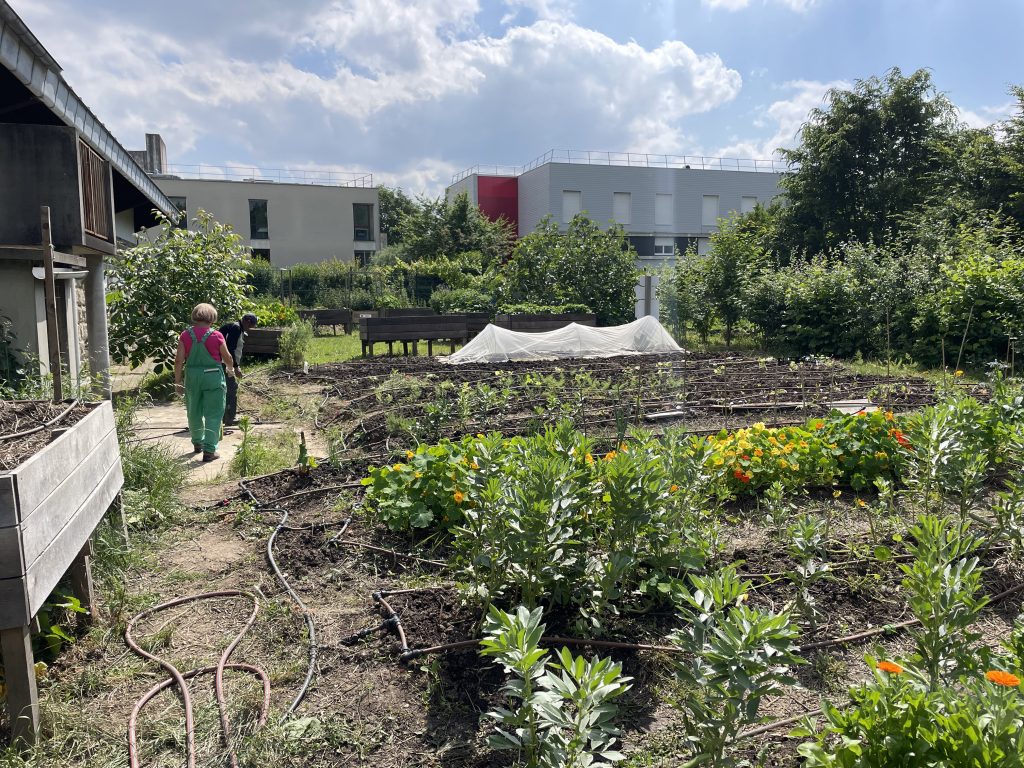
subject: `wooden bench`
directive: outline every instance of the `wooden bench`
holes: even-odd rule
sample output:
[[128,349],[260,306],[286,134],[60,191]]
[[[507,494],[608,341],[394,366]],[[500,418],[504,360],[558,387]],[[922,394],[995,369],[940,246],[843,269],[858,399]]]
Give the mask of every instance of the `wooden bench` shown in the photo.
[[572,323],[589,326],[596,326],[596,314],[497,314],[493,323],[500,327],[515,331],[528,332],[540,332],[558,329]]
[[299,310],[298,314],[301,319],[311,322],[314,327],[314,332],[321,327],[331,326],[335,336],[337,327],[341,325],[345,334],[350,334],[353,318],[351,309],[315,309],[313,310]]
[[278,356],[280,352],[280,338],[284,331],[280,328],[252,328],[246,332],[243,350],[243,356]]
[[433,341],[450,340],[452,353],[457,342],[465,343],[468,339],[468,325],[465,317],[456,315],[439,315],[431,317],[364,318],[360,322],[360,334],[363,356],[372,356],[374,344],[378,342],[388,343],[388,355],[393,354],[393,342],[400,341],[403,345],[403,354],[408,355],[408,344],[412,341],[413,355],[418,354],[418,341],[426,341],[428,345],[428,354],[433,355]]
[[30,629],[38,612],[65,573],[70,571],[72,591],[86,608],[94,606],[90,566],[92,534],[122,488],[123,477],[112,406],[109,401],[90,406],[90,412],[70,428],[52,430],[58,437],[12,471],[0,473],[0,648],[7,686],[7,704],[14,741],[32,743],[39,728],[39,710]]

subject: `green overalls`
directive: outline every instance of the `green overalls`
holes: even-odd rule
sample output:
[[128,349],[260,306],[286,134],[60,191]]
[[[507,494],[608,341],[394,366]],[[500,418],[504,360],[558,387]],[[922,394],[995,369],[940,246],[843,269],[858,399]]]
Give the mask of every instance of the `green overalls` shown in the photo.
[[197,339],[193,327],[188,330],[192,341],[190,352],[185,365],[185,399],[188,423],[192,441],[195,445],[201,445],[205,453],[214,453],[220,440],[222,422],[225,406],[226,380],[223,366],[215,360],[206,347],[206,340],[214,330],[209,328],[201,340]]

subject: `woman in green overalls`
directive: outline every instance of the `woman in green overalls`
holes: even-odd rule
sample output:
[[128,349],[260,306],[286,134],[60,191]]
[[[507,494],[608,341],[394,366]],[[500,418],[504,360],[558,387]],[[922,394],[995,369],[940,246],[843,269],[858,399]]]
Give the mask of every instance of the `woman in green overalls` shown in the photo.
[[220,458],[216,451],[221,435],[221,426],[225,408],[226,384],[225,375],[234,376],[233,366],[225,366],[223,361],[231,359],[223,335],[210,327],[217,321],[217,311],[212,305],[204,303],[193,308],[191,317],[193,326],[182,333],[179,339],[175,361],[175,377],[176,391],[184,393],[189,428],[195,454],[203,451],[203,461],[208,462]]

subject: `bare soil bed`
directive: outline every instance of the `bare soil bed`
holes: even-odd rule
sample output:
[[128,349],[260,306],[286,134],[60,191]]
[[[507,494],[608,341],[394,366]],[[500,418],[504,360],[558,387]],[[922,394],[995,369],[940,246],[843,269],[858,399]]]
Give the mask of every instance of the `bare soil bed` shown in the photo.
[[55,439],[54,431],[71,427],[88,413],[87,406],[76,401],[72,404],[43,401],[0,401],[0,471],[11,471]]
[[[407,443],[493,431],[509,435],[533,433],[554,420],[567,418],[593,436],[613,438],[628,423],[659,431],[672,426],[696,433],[708,433],[762,422],[778,426],[801,423],[812,417],[824,415],[834,407],[855,408],[860,400],[898,413],[936,402],[935,386],[924,378],[857,374],[830,360],[789,360],[735,356],[678,355],[627,356],[595,360],[540,361],[454,367],[434,359],[374,359],[314,367],[308,377],[324,383],[323,401],[316,425],[338,432],[346,448],[385,453]],[[980,399],[988,395],[983,386],[969,388]]]

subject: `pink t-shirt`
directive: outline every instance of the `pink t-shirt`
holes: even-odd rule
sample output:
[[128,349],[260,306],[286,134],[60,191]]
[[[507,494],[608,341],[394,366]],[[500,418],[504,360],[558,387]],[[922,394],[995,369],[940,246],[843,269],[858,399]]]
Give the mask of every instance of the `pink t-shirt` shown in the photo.
[[[206,348],[214,359],[218,362],[222,362],[220,349],[225,340],[223,335],[218,330],[213,330],[210,334],[206,341]],[[192,339],[188,329],[182,333],[180,338],[183,342],[186,360],[190,353],[192,345]],[[208,329],[204,328],[193,327],[196,338],[201,340]]]

